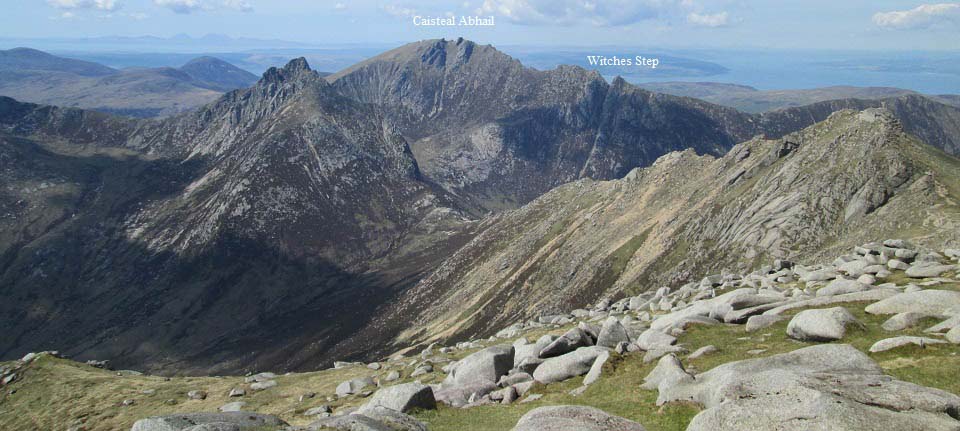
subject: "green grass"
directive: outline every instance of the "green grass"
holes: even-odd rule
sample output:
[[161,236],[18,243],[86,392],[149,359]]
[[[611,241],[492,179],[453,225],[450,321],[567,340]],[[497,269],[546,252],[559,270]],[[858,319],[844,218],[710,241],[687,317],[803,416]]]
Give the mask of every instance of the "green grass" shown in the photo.
[[[43,357],[28,367],[23,380],[13,384],[15,395],[0,391],[0,429],[57,429],[76,423],[85,423],[89,431],[129,429],[134,421],[143,417],[180,412],[211,411],[228,402],[241,400],[247,402],[247,410],[277,415],[294,425],[305,425],[312,420],[301,415],[306,410],[324,403],[335,409],[362,404],[366,399],[355,396],[329,402],[326,398],[340,382],[354,377],[387,373],[387,369],[376,371],[360,367],[279,376],[277,387],[237,399],[226,397],[231,387],[243,386],[242,377],[175,377],[169,380],[152,376],[122,376],[63,359]],[[602,378],[577,397],[568,392],[582,385],[582,376],[552,385],[536,385],[530,392],[544,397],[531,403],[498,404],[462,409],[440,406],[437,410],[414,412],[415,416],[429,424],[431,430],[503,430],[512,428],[523,414],[536,407],[562,404],[587,405],[639,422],[652,431],[683,430],[701,408],[690,403],[673,403],[658,408],[655,403],[657,392],[640,389],[640,384],[657,363],[643,364],[641,352],[622,357],[614,355],[605,366]],[[720,351],[692,361],[680,356],[690,372],[702,372],[727,362],[782,353],[817,344],[800,342],[786,337],[787,319],[755,333],[746,333],[742,325],[694,326],[678,340],[691,351],[706,345],[715,345]],[[956,370],[960,368],[960,345],[947,344],[904,348],[869,355],[890,375],[899,379],[960,394],[960,379],[956,379]],[[877,340],[902,335],[930,336],[922,330],[937,323],[938,319],[927,319],[915,327],[895,332],[884,331],[879,327],[889,316],[868,315],[863,310],[867,303],[842,304],[865,325],[862,329],[850,328],[842,342],[866,352]],[[548,333],[560,334],[573,325],[555,328],[542,328],[523,334],[531,340]],[[205,401],[186,400],[185,393],[194,389],[206,390],[209,394]],[[425,383],[441,381],[444,376],[436,365],[437,373],[419,377]],[[391,369],[401,370],[402,382],[410,381],[411,368],[399,368],[395,363]],[[299,395],[315,391],[318,396],[303,403],[298,402]],[[474,349],[445,356],[455,360],[472,353]],[[136,399],[134,406],[120,406],[123,399]],[[948,283],[936,288],[957,289],[958,283]],[[155,395],[142,395],[142,389],[156,389]],[[746,352],[758,349],[765,350],[756,356]],[[177,400],[174,405],[165,404],[168,399]]]

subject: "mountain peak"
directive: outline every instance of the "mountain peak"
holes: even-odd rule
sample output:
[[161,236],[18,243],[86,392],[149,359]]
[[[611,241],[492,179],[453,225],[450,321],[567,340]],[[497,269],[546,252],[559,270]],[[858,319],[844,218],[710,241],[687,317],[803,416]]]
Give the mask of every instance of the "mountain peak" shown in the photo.
[[282,82],[299,79],[311,76],[320,76],[312,70],[304,57],[299,57],[290,61],[282,68],[271,67],[263,75],[260,82]]
[[283,70],[288,73],[298,73],[304,71],[309,71],[313,70],[309,66],[307,60],[303,57],[298,57],[290,61],[284,66]]

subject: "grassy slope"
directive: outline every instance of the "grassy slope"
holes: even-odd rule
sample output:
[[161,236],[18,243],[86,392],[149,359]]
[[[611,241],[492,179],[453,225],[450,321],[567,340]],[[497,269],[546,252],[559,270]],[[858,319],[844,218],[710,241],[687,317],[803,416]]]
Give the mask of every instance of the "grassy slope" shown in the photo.
[[[404,382],[409,380],[412,358],[389,364],[378,372],[360,366],[280,376],[277,387],[240,398],[230,398],[226,395],[232,387],[245,387],[242,377],[165,378],[149,376],[122,376],[63,359],[43,357],[28,368],[23,379],[13,384],[14,394],[5,389],[0,396],[0,429],[54,429],[82,422],[91,430],[127,430],[135,420],[147,416],[177,412],[214,411],[224,403],[241,400],[247,402],[247,410],[278,415],[292,424],[302,425],[311,422],[301,412],[324,403],[336,408],[361,404],[365,400],[355,396],[330,402],[326,399],[341,381],[360,376],[384,375],[388,368],[401,370]],[[639,385],[655,365],[642,363],[642,353],[615,358],[606,365],[603,377],[578,397],[567,393],[581,385],[581,377],[548,386],[538,385],[529,392],[545,395],[535,402],[458,409],[442,406],[438,410],[417,412],[416,416],[428,423],[433,431],[458,430],[509,430],[525,412],[543,405],[572,404],[589,405],[638,421],[651,431],[683,429],[700,408],[690,404],[655,405],[656,391],[640,390]],[[757,333],[746,333],[741,325],[695,326],[679,339],[690,351],[709,344],[719,347],[719,352],[683,364],[693,371],[705,371],[725,362],[786,352],[811,344],[791,340],[784,335],[788,319]],[[934,345],[926,348],[910,347],[870,355],[892,376],[908,381],[960,394],[960,381],[954,377],[960,365],[960,345]],[[879,325],[889,316],[872,316],[862,312],[867,303],[843,305],[867,325],[865,330],[852,329],[842,341],[865,351],[877,340],[898,335],[925,335],[921,331],[937,321],[929,320],[914,328],[894,333],[883,331]],[[185,393],[196,388],[210,393],[205,401],[188,400]],[[562,333],[567,327],[536,330],[525,335],[532,339],[546,333]],[[440,381],[442,373],[420,376],[425,383]],[[297,399],[306,392],[317,392],[316,397],[301,403]],[[950,283],[935,288],[960,290],[960,283]],[[133,406],[121,406],[123,399],[136,400]],[[764,348],[764,353],[754,356],[746,352]],[[449,359],[457,359],[469,352],[456,352]],[[143,389],[155,389],[154,395],[143,395]]]

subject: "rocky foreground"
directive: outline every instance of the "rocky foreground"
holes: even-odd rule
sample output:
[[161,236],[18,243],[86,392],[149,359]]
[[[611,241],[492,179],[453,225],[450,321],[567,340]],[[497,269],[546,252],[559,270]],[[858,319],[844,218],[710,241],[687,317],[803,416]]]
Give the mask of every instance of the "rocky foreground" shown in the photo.
[[[960,430],[960,387],[954,377],[960,350],[960,250],[929,251],[899,239],[862,245],[828,264],[808,266],[780,260],[747,275],[721,273],[675,288],[668,287],[615,301],[602,300],[594,307],[517,323],[489,338],[449,346],[431,345],[414,357],[399,354],[372,364],[338,363],[333,370],[281,376],[265,372],[242,378],[160,378],[129,371],[110,373],[94,369],[107,364],[79,365],[41,352],[1,366],[0,428],[151,431],[276,429],[281,430],[425,430],[430,429],[605,430],[684,429],[693,430],[774,429],[787,430],[830,429]],[[71,411],[54,387],[71,385],[81,371],[86,392],[65,395],[91,411]]]

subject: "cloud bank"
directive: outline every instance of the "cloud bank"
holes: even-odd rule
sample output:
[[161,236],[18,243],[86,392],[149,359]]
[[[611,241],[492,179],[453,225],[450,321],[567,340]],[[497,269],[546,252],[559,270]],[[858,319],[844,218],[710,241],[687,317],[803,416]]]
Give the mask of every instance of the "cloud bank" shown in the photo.
[[873,22],[879,27],[891,29],[920,29],[942,24],[955,25],[960,22],[960,3],[941,3],[937,4],[924,4],[909,10],[883,12],[879,12],[873,15]]

